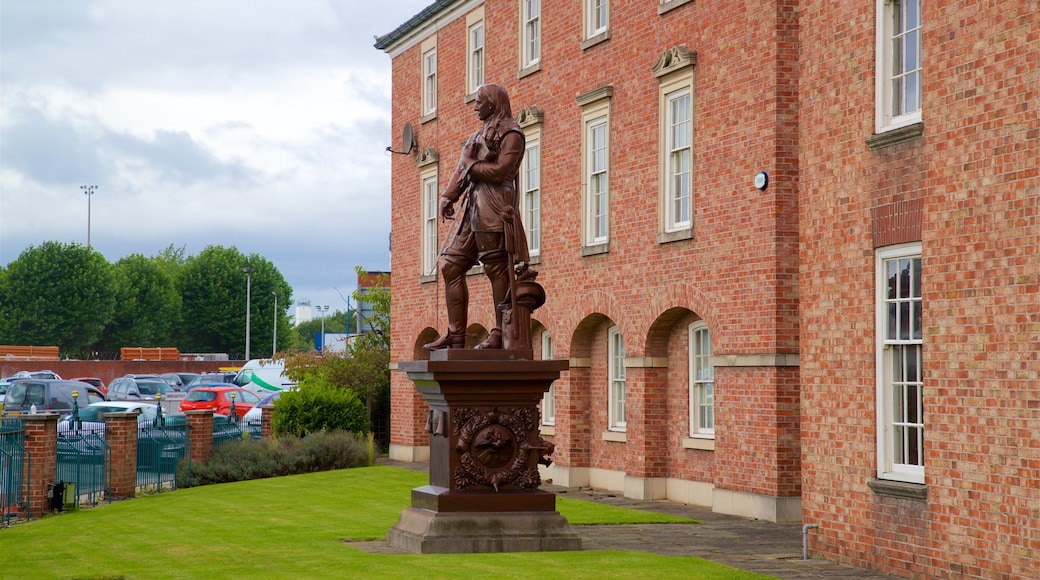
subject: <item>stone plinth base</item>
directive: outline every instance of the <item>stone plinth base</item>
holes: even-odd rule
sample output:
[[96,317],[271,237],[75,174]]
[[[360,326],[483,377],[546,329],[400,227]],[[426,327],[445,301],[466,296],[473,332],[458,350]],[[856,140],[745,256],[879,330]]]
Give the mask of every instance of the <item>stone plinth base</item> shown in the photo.
[[581,550],[581,540],[571,529],[566,519],[557,512],[436,512],[410,506],[401,513],[398,523],[387,532],[387,542],[391,547],[412,553],[483,553]]
[[412,506],[418,508],[439,512],[508,512],[555,511],[555,494],[541,490],[517,490],[500,493],[492,493],[484,491],[469,491],[451,490],[430,485],[412,489]]

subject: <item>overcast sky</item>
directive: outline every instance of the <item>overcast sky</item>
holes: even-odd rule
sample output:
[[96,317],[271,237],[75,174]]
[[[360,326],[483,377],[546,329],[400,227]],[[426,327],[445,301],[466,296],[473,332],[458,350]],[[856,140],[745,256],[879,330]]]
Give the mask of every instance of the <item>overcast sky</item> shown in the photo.
[[90,244],[111,262],[133,253],[153,256],[171,244],[194,256],[208,245],[236,246],[245,255],[256,253],[272,261],[293,288],[294,298],[345,310],[344,297],[356,286],[355,264],[374,271],[389,269],[390,163],[385,149],[390,143],[390,57],[373,47],[373,36],[388,33],[433,1],[423,0],[0,0],[0,264],[7,265],[29,247],[48,241],[87,243],[88,199],[80,186],[97,185],[89,201]]

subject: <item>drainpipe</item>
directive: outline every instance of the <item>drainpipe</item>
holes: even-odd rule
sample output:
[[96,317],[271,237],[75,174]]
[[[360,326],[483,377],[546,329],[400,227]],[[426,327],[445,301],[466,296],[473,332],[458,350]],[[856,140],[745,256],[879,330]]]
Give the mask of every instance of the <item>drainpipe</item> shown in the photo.
[[811,529],[816,529],[820,527],[816,524],[806,524],[802,526],[802,554],[803,560],[809,560],[808,551],[808,531]]

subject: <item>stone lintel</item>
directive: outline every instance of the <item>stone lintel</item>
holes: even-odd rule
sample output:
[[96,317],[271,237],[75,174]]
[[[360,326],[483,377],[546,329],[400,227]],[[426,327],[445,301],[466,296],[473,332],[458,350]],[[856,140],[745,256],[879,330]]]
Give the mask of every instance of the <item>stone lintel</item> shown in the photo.
[[711,361],[714,367],[786,367],[799,366],[799,354],[762,353],[764,354],[757,354],[716,355],[712,357]]

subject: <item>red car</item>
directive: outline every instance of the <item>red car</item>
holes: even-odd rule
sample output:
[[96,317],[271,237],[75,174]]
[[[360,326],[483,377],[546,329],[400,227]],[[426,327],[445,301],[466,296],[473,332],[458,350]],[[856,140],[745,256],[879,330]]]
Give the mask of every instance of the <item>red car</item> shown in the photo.
[[92,377],[78,377],[69,380],[74,380],[84,382],[92,385],[96,387],[106,396],[108,395],[108,389],[104,382],[100,378]]
[[233,393],[236,419],[240,420],[250,409],[260,401],[259,397],[250,391],[239,387],[218,387],[196,387],[189,391],[185,399],[181,401],[180,411],[201,410],[212,410],[216,414],[231,415],[232,395]]

